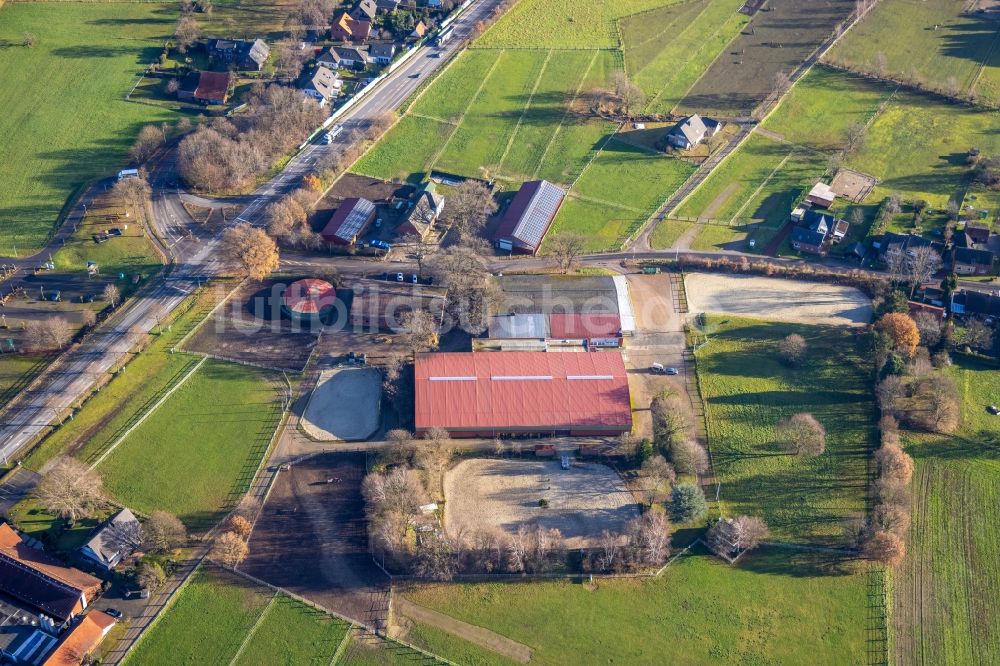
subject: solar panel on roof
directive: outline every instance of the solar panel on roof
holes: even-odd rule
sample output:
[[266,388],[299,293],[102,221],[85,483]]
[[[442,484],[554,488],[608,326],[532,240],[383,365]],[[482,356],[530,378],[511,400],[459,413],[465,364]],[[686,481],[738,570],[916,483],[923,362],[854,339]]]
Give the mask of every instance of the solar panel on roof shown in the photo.
[[366,199],[359,199],[342,223],[335,234],[342,239],[349,241],[356,237],[375,210],[374,204]]
[[549,225],[564,197],[564,192],[559,188],[546,181],[541,181],[540,186],[519,221],[511,235],[519,242],[534,248],[540,244]]

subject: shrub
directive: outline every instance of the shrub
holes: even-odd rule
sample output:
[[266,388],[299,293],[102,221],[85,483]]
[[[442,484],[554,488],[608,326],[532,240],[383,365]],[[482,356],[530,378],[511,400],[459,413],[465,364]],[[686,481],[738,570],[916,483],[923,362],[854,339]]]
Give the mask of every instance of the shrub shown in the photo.
[[691,522],[701,519],[707,512],[707,503],[703,492],[699,486],[688,483],[682,483],[675,486],[672,492],[670,506],[671,517],[676,522]]

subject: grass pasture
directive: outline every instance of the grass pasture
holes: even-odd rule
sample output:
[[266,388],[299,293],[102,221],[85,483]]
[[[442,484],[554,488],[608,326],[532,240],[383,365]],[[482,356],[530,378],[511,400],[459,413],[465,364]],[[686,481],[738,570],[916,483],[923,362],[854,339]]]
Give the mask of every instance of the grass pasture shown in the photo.
[[247,490],[279,419],[280,406],[273,375],[245,366],[208,360],[156,410],[106,457],[98,467],[111,494],[124,504],[145,513],[160,509],[174,513],[193,530],[208,527]]
[[[172,120],[176,116],[167,110],[123,100],[143,68],[157,57],[164,41],[172,32],[179,13],[174,5],[146,3],[58,3],[8,3],[0,8],[0,104],[0,144],[4,147],[0,173],[0,216],[4,230],[0,243],[0,254],[9,255],[15,247],[21,256],[42,246],[68,200],[91,179],[105,177],[124,166],[127,152],[142,124]],[[23,32],[31,32],[39,39],[32,49],[20,46]]]
[[0,356],[0,409],[12,400],[40,374],[49,364],[53,360],[53,356],[46,354],[5,354]]
[[1000,499],[1000,458],[997,454],[1000,428],[996,417],[987,413],[986,405],[1000,403],[1000,375],[995,367],[959,358],[949,370],[958,387],[961,400],[961,426],[954,435],[909,435],[906,447],[917,463],[913,484],[913,517],[906,560],[893,572],[893,624],[896,664],[929,663],[994,663],[1000,660],[1000,631],[995,620],[1000,612],[1000,542],[995,531],[985,527],[996,523]]
[[768,3],[769,11],[758,12],[750,23],[754,30],[745,29],[727,46],[722,56],[715,60],[680,101],[677,111],[724,116],[746,116],[773,91],[776,73],[781,72],[789,73],[805,60],[833,31],[835,26],[848,16],[855,4],[849,0],[829,0],[822,3],[793,0],[772,0]]
[[975,94],[992,104],[1000,103],[1000,53],[997,49],[1000,38],[997,20],[982,14],[967,12],[968,4],[949,0],[887,0],[877,4],[869,13],[827,56],[829,61],[862,71],[917,83],[931,88],[965,96]]
[[690,0],[628,16],[620,21],[620,27],[626,70],[647,95],[646,111],[650,113],[668,113],[748,22],[748,17],[737,12],[743,0]]
[[[584,650],[584,663],[698,663],[758,664],[789,663],[855,664],[864,662],[866,601],[864,577],[854,572],[851,565],[829,560],[827,556],[764,549],[731,566],[703,555],[683,556],[656,579],[602,580],[592,587],[570,581],[517,583],[428,585],[402,592],[409,600],[475,625],[481,626],[533,648],[532,662],[547,664],[579,664]],[[483,656],[481,651],[451,636],[418,628],[407,638],[424,648],[463,664],[501,664],[509,662]]]
[[[709,341],[697,354],[697,369],[708,420],[708,434],[716,473],[722,485],[721,496],[727,515],[747,514],[761,516],[768,524],[775,540],[838,546],[842,541],[842,520],[864,513],[867,481],[866,461],[873,423],[873,407],[866,363],[860,342],[849,329],[768,322],[708,315]],[[810,460],[782,453],[774,441],[774,424],[798,412],[812,413],[827,429],[826,453]],[[809,346],[808,356],[800,368],[789,368],[776,358],[776,344],[789,333],[802,334]]]

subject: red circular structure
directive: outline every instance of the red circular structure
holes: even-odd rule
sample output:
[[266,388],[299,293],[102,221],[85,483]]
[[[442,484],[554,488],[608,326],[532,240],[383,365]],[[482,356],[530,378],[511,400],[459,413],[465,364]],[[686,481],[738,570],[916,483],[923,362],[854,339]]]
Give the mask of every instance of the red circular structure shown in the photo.
[[287,288],[282,297],[282,308],[288,316],[295,318],[311,318],[324,315],[335,306],[336,298],[336,290],[328,281],[312,278],[306,278],[292,283]]

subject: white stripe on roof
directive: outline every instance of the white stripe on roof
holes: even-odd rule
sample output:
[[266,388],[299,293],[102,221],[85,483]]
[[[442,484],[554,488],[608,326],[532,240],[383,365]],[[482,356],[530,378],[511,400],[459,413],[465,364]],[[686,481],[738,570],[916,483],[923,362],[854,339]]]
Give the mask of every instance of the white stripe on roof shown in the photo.
[[554,378],[550,375],[546,376],[492,376],[491,379],[495,381],[507,381],[530,380],[551,380]]
[[474,376],[433,376],[428,378],[429,381],[476,381],[478,377]]
[[571,380],[611,380],[615,378],[611,375],[570,375],[565,378]]
[[627,279],[619,274],[612,277],[616,292],[618,304],[621,329],[623,333],[634,333],[636,329],[635,319],[632,306]]

